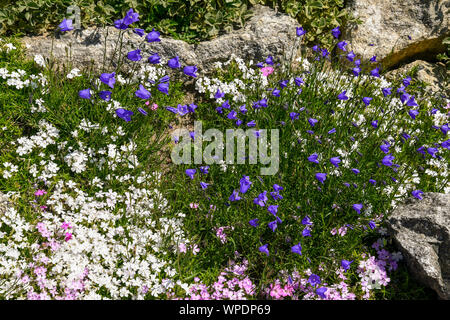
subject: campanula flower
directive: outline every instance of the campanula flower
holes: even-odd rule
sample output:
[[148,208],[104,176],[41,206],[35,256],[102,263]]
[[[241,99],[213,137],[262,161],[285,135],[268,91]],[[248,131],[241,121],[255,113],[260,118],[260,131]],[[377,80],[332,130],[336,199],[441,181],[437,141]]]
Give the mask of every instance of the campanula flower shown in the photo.
[[382,151],[387,154],[388,152],[389,154],[389,149],[390,145],[388,144],[384,144],[380,145],[381,152]]
[[309,216],[305,216],[302,220],[301,223],[304,225],[311,225],[313,224]]
[[91,90],[89,87],[88,89],[80,90],[79,93],[79,97],[85,99],[91,99]]
[[148,62],[152,64],[158,64],[160,63],[160,59],[161,59],[159,55],[157,54],[159,53],[155,53],[148,58]]
[[249,221],[249,224],[254,227],[258,227],[259,225],[259,219],[255,218],[257,219],[253,219]]
[[317,125],[318,121],[319,120],[311,118],[309,119],[308,120],[308,121],[312,128],[313,127],[314,127],[316,123]]
[[177,56],[173,58],[168,61],[168,63],[167,63],[170,68],[174,69],[182,67],[181,66],[181,62],[180,64],[179,57]]
[[300,86],[303,84],[304,84],[304,80],[300,77],[296,77],[294,80],[295,85]]
[[416,198],[420,200],[422,200],[423,199],[422,194],[425,193],[421,190],[414,190],[413,192],[412,190],[412,195]]
[[111,73],[104,73],[100,75],[100,80],[104,83],[108,85],[109,87],[114,88],[115,81],[115,72]]
[[352,73],[356,76],[358,76],[361,71],[361,68],[358,66],[357,66],[352,69]]
[[323,184],[326,179],[327,174],[325,173],[316,173],[315,176],[316,179]]
[[169,82],[162,82],[164,83],[160,83],[157,85],[157,89],[161,92],[167,95],[169,95]]
[[273,58],[270,54],[265,61],[267,63],[265,64],[273,65],[274,63]]
[[376,223],[373,221],[369,221],[369,226],[371,230],[375,229],[376,227]]
[[353,51],[353,50],[347,54],[346,57],[350,62],[352,62],[356,56]]
[[268,244],[266,244],[264,245],[260,247],[259,246],[259,251],[265,253],[268,257],[269,255]]
[[427,148],[427,152],[433,157],[436,158],[436,155],[435,155],[438,151],[438,149],[437,148],[429,147],[431,148]]
[[255,120],[253,120],[247,123],[248,128],[249,127],[255,127],[256,125],[256,124]]
[[318,164],[319,164],[318,158],[318,154],[316,153],[311,154],[308,158],[308,161]]
[[395,157],[390,154],[386,156],[382,159],[382,164],[386,166],[391,166],[393,165],[392,161],[393,161]]
[[417,110],[409,110],[408,113],[412,119],[415,119],[416,117],[419,113],[419,111]]
[[269,205],[271,206],[267,206],[269,207],[267,208],[270,213],[275,216],[276,216],[278,209],[278,205]]
[[321,297],[321,298],[326,299],[326,297],[325,293],[327,290],[327,288],[323,287],[319,287],[321,288],[316,289],[316,294]]
[[266,206],[265,205],[265,202],[268,200],[267,195],[267,191],[262,192],[264,193],[259,194],[257,198],[255,198],[253,202],[258,205],[262,207]]
[[376,62],[376,56],[375,55],[371,57],[370,60],[372,62]]
[[302,27],[296,27],[296,33],[298,37],[299,35],[299,37],[305,34],[306,32],[306,30]]
[[412,96],[407,100],[406,105],[410,107],[417,106],[419,105],[415,102],[415,100],[414,96]]
[[346,90],[344,91],[338,95],[338,99],[341,100],[346,100],[350,99],[346,96]]
[[192,179],[194,179],[194,176],[196,172],[196,169],[188,169],[185,171],[186,175],[187,175]]
[[240,192],[242,193],[246,193],[250,187],[252,183],[250,180],[250,177],[244,175],[240,180]]
[[331,134],[336,133],[336,129],[334,128],[330,130],[329,129],[328,134]]
[[151,32],[148,33],[146,37],[146,41],[150,43],[153,42],[160,42],[161,40],[159,39],[160,35],[160,32],[154,30],[154,27]]
[[149,115],[148,114],[144,109],[139,107],[138,110],[141,114],[145,115]]
[[378,128],[378,120],[375,120],[371,122],[372,127],[377,128]]
[[129,60],[134,61],[139,61],[143,58],[142,57],[140,54],[141,50],[138,49],[133,51],[128,52],[127,57]]
[[141,83],[139,86],[139,88],[135,93],[136,96],[142,99],[149,99],[151,97],[151,93],[147,90],[145,88]]
[[131,115],[135,114],[132,111],[121,108],[119,108],[115,111],[117,116],[128,122],[131,121]]
[[343,51],[346,51],[346,48],[345,48],[348,43],[346,41],[342,41],[338,43],[337,46],[337,47]]
[[369,97],[365,97],[362,99],[365,105],[368,106],[373,98]]
[[277,220],[273,221],[268,223],[268,227],[274,232],[275,232],[275,230],[277,227]]
[[314,287],[322,282],[321,281],[321,280],[319,276],[315,274],[311,274],[308,280],[309,283]]
[[303,228],[302,235],[304,237],[311,237],[311,233],[309,228],[305,228],[304,230]]
[[59,30],[63,32],[64,32],[68,31],[73,30],[72,20],[68,19],[63,19],[63,20],[58,26]]
[[183,70],[184,74],[189,75],[187,76],[197,77],[196,73],[197,71],[197,66],[187,66],[183,68]]
[[344,270],[345,272],[349,270],[351,264],[354,260],[349,261],[344,259],[342,260],[341,261],[341,266]]
[[378,77],[379,79],[380,75],[379,73],[380,69],[378,67],[370,71],[371,76],[376,77]]
[[141,37],[145,34],[145,30],[143,29],[138,28],[134,28],[133,31],[133,33],[137,34]]
[[360,170],[356,169],[357,168],[353,168],[351,169],[353,173],[358,174],[360,173]]
[[237,201],[242,199],[239,195],[239,194],[238,190],[234,190],[232,194],[229,198],[229,200],[233,202],[233,201]]
[[337,27],[331,30],[331,32],[334,38],[338,39],[341,33],[340,31],[340,27],[338,25]]
[[296,253],[300,255],[302,255],[301,249],[302,251],[301,243],[299,242],[298,244],[291,247],[291,251],[294,253]]
[[99,96],[102,100],[106,101],[110,101],[112,92],[110,91],[101,91],[99,92]]
[[335,167],[339,167],[339,165],[338,164],[342,161],[339,159],[339,155],[338,157],[334,157],[330,159],[330,161]]
[[387,95],[391,95],[392,91],[391,93],[392,88],[383,88],[382,91],[385,98]]
[[352,207],[359,215],[361,212],[362,207],[363,209],[363,204],[353,204]]

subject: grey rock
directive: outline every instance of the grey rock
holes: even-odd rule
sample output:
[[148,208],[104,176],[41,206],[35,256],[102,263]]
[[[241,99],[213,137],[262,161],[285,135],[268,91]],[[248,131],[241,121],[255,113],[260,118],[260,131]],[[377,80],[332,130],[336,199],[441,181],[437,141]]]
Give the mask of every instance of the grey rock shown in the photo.
[[422,201],[415,198],[409,198],[402,204],[396,208],[388,220],[388,229],[394,240],[403,254],[409,270],[414,277],[423,284],[435,290],[440,298],[446,300],[450,299],[450,194],[432,193],[424,193]]
[[[207,75],[213,68],[214,62],[219,61],[223,62],[229,59],[232,53],[248,61],[253,59],[255,63],[264,59],[269,55],[279,58],[286,53],[290,53],[297,39],[295,27],[299,24],[295,20],[287,15],[278,13],[267,7],[258,5],[251,9],[253,15],[243,28],[218,37],[212,40],[193,45],[187,43],[183,41],[160,36],[161,42],[148,43],[142,38],[128,29],[124,34],[123,54],[136,49],[141,45],[143,58],[147,59],[151,52],[157,52],[164,62],[178,55],[183,66],[188,65],[198,65],[199,75]],[[38,53],[47,58],[51,54],[59,61],[63,61],[69,57],[65,50],[71,51],[71,60],[77,68],[89,65],[93,65],[95,69],[99,69],[102,65],[105,47],[107,57],[112,58],[116,40],[118,39],[119,31],[113,27],[92,28],[81,31],[70,31],[53,40],[51,36],[24,37],[23,42],[29,47],[27,51],[31,57]],[[105,34],[109,35],[105,42]]]
[[425,82],[429,85],[428,87],[432,92],[445,94],[446,96],[450,96],[450,90],[448,82],[450,78],[450,71],[446,69],[445,65],[441,63],[432,63],[425,61],[421,60],[417,60],[413,62],[404,65],[397,69],[390,71],[386,73],[386,77],[397,78],[404,77],[404,75],[412,69],[416,67],[417,69],[417,73],[414,79],[420,80]]
[[362,24],[352,26],[344,30],[344,38],[350,42],[351,49],[366,60],[375,54],[387,69],[404,62],[420,59],[425,60],[433,59],[437,53],[446,51],[446,46],[441,43],[444,37],[449,35],[450,17],[450,2],[446,0],[399,0],[395,1],[387,0],[349,0],[346,8],[356,17],[362,20]]

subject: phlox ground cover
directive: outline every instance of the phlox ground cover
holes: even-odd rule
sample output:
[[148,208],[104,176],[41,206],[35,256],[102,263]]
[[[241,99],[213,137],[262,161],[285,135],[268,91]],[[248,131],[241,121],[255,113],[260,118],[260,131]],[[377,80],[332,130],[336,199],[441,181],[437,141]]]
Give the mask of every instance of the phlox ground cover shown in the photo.
[[[100,70],[80,70],[68,64],[60,69],[51,59],[38,55],[30,60],[17,39],[3,39],[0,43],[0,190],[9,203],[0,214],[0,298],[5,299],[382,299],[429,297],[429,292],[410,280],[402,259],[387,233],[385,220],[406,196],[420,201],[424,192],[450,192],[448,177],[449,161],[448,117],[449,101],[444,95],[429,95],[424,84],[409,76],[391,82],[386,79],[376,56],[364,63],[349,49],[338,27],[331,32],[335,40],[333,49],[314,46],[308,54],[286,60],[270,56],[261,61],[246,61],[232,54],[227,62],[219,62],[215,73],[206,77],[196,65],[183,65],[183,58],[176,56],[164,61],[157,53],[144,50],[147,43],[164,41],[158,31],[145,32],[138,28],[139,14],[131,9],[113,25],[120,30],[116,45],[121,48],[123,33],[133,33],[140,45],[130,52],[118,54],[116,65],[103,63]],[[219,156],[226,146],[215,144],[215,160],[211,163],[173,163],[169,153],[176,145],[193,141],[189,148],[207,148],[210,143],[191,127],[194,120],[202,123],[203,130],[251,129],[248,142],[262,140],[263,129],[277,129],[279,150],[278,169],[273,175],[261,175],[262,162],[251,163],[248,155],[244,164],[227,161]],[[196,102],[185,104],[186,82],[194,81]],[[73,32],[70,19],[59,24],[59,32]],[[177,136],[173,130],[185,126],[191,131],[188,137]],[[307,30],[293,26],[299,46]]]

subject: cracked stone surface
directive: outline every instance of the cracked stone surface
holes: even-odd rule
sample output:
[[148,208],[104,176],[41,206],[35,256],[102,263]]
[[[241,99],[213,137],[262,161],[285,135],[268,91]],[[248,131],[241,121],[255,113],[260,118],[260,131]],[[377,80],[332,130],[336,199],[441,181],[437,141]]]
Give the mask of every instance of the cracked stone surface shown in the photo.
[[414,277],[423,284],[436,291],[439,297],[446,300],[450,299],[450,194],[432,193],[424,193],[422,201],[415,198],[410,198],[402,204],[396,208],[388,220],[388,229],[403,254],[409,270]]

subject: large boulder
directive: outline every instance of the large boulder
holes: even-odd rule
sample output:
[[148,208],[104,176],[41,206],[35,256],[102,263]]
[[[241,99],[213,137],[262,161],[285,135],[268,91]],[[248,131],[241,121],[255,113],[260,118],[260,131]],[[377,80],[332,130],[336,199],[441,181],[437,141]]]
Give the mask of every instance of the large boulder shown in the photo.
[[435,290],[441,299],[450,299],[450,194],[432,193],[425,193],[422,200],[411,198],[401,205],[396,208],[388,220],[388,229],[405,258],[408,268],[412,275],[425,285]]
[[362,24],[354,25],[345,29],[344,38],[349,41],[354,52],[366,59],[376,55],[386,68],[392,68],[402,63],[419,59],[426,60],[434,59],[437,54],[446,50],[446,46],[442,44],[442,40],[449,35],[450,18],[450,2],[446,0],[399,0],[395,1],[387,0],[348,0],[347,8],[353,15],[361,20]]
[[[183,65],[197,65],[201,75],[205,75],[213,69],[214,62],[228,60],[233,53],[237,56],[246,60],[260,61],[270,55],[277,57],[290,52],[297,39],[295,27],[299,24],[295,20],[287,15],[278,13],[267,7],[258,5],[252,8],[252,18],[245,24],[244,28],[220,36],[212,40],[193,45],[180,40],[176,40],[166,37],[160,37],[161,42],[148,43],[131,30],[125,31],[123,50],[125,54],[129,51],[137,49],[141,43],[145,59],[148,58],[150,52],[157,52],[162,58],[163,62],[178,55]],[[23,41],[28,48],[28,54],[32,56],[39,54],[49,57],[51,52],[56,59],[60,61],[67,59],[67,54],[66,50],[71,49],[71,56],[74,66],[81,67],[92,64],[97,68],[102,65],[104,48],[109,59],[112,55],[120,31],[112,27],[92,28],[80,31],[71,31],[61,35],[52,41],[52,36],[23,37]],[[104,37],[108,35],[106,42]]]

